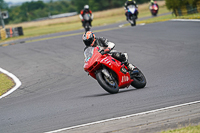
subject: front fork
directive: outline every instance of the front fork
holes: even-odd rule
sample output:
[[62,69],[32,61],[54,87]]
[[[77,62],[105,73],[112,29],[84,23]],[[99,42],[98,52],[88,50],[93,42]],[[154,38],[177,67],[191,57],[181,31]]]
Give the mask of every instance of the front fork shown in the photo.
[[103,68],[102,71],[102,72],[105,76],[109,78],[109,80],[111,80],[112,82],[113,79],[107,69]]

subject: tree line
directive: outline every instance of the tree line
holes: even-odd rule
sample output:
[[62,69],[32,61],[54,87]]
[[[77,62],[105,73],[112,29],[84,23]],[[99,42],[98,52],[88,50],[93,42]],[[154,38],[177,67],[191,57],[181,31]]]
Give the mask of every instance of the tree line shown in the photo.
[[[45,17],[49,17],[49,16],[63,13],[74,12],[78,12],[78,13],[83,9],[84,5],[88,4],[93,12],[96,11],[100,11],[115,8],[122,7],[126,1],[127,0],[97,0],[59,0],[55,1],[51,0],[47,3],[44,3],[44,2],[40,0],[36,1],[26,2],[19,6],[13,6],[9,7],[4,1],[5,0],[0,0],[0,6],[1,10],[7,10],[9,13],[9,18],[4,20],[6,24],[20,23],[23,22],[36,20],[36,19]],[[137,4],[141,4],[147,2],[149,2],[149,0],[136,0]]]
[[168,9],[173,11],[177,17],[176,10],[184,6],[190,6],[190,8],[196,8],[197,7],[197,3],[200,2],[200,0],[164,0],[166,1],[166,5]]

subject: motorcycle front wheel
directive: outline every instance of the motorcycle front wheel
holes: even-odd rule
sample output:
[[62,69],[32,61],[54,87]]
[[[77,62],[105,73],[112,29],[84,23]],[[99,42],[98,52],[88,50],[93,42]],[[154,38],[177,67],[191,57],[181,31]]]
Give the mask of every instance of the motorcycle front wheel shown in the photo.
[[131,26],[136,26],[136,17],[133,15],[131,18],[132,22]]
[[133,70],[138,71],[137,73],[132,73],[134,74],[130,76],[134,78],[131,79],[135,80],[130,84],[137,89],[144,88],[146,85],[146,79],[143,73],[137,68]]
[[114,78],[113,76],[111,81],[107,76],[102,73],[102,71],[98,71],[96,74],[96,79],[102,88],[111,94],[114,94],[119,92],[119,89],[117,81],[114,79]]
[[157,16],[157,11],[155,11],[151,10],[152,16]]

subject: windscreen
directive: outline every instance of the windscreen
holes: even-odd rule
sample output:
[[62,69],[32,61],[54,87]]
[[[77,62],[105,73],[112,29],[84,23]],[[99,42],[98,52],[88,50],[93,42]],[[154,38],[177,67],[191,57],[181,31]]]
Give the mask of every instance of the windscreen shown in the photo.
[[87,61],[85,62],[90,61],[88,60],[92,57],[93,53],[95,47],[88,47],[84,52],[85,61]]
[[130,12],[134,13],[135,11],[135,6],[134,5],[130,5],[126,8],[128,8]]

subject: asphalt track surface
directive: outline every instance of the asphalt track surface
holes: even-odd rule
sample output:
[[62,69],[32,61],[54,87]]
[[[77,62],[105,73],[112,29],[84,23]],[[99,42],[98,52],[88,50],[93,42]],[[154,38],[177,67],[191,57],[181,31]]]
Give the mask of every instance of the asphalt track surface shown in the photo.
[[[127,52],[129,56],[129,61],[141,69],[147,80],[147,86],[143,89],[135,89],[131,87],[121,90],[118,94],[110,95],[100,87],[96,81],[87,75],[83,69],[83,52],[84,46],[82,42],[82,36],[83,30],[61,33],[65,36],[59,36],[58,34],[48,35],[51,37],[43,36],[44,40],[38,40],[1,47],[0,48],[0,63],[1,67],[14,74],[21,80],[22,86],[17,90],[8,96],[0,100],[0,127],[1,133],[38,133],[50,131],[92,122],[153,110],[200,100],[200,73],[199,69],[200,63],[200,39],[199,35],[200,31],[200,22],[190,22],[168,21],[141,26],[116,28],[107,29],[110,27],[105,25],[106,30],[100,30],[105,27],[92,27],[97,36],[103,36],[114,42],[116,45],[115,49],[123,52]],[[58,37],[52,38],[54,36]]]

